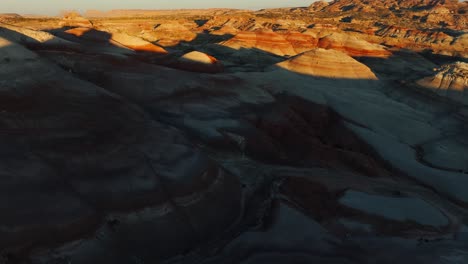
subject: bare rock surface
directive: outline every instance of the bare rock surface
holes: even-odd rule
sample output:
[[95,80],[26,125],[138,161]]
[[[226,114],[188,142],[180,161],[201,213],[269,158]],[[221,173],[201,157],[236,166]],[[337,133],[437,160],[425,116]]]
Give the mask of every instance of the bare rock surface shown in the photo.
[[428,88],[434,91],[438,94],[445,97],[467,104],[468,102],[467,94],[468,86],[468,63],[458,62],[453,64],[445,65],[438,69],[434,74],[434,76],[430,76],[422,79],[417,82],[422,87]]

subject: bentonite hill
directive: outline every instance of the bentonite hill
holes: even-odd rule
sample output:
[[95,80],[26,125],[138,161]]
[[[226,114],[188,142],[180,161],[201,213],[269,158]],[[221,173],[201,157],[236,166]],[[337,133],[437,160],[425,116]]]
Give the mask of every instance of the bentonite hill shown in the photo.
[[153,263],[182,264],[287,264],[291,263],[346,264],[455,264],[468,263],[468,3],[454,0],[336,0],[314,2],[308,7],[249,10],[223,9],[143,11],[139,10],[90,11],[57,17],[36,17],[7,14],[0,15],[0,264],[143,264]]

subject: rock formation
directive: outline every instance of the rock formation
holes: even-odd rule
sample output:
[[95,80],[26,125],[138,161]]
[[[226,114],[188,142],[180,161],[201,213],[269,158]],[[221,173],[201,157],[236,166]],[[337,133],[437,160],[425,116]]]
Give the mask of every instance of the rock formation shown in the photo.
[[186,54],[179,58],[177,63],[177,67],[184,70],[198,72],[214,73],[218,73],[223,71],[223,64],[215,58],[207,54],[198,51],[194,51]]
[[93,26],[92,22],[88,19],[81,17],[65,17],[59,22],[59,26],[64,27],[91,27]]
[[445,65],[438,69],[433,76],[430,76],[422,79],[417,82],[420,86],[431,89],[440,95],[463,103],[468,105],[468,63],[458,62],[449,65]]
[[22,16],[18,14],[14,13],[0,13],[0,23],[7,23],[11,21],[12,22],[17,21],[17,20],[22,18]]
[[123,33],[112,33],[112,35],[111,40],[131,49],[140,52],[144,52],[160,54],[167,54],[168,52],[163,48],[159,46],[153,44],[138,37],[133,36]]
[[78,27],[78,28],[69,29],[64,32],[65,33],[73,36],[80,40],[96,42],[103,44],[112,44],[119,47],[126,48],[130,49],[137,52],[142,52],[154,54],[164,55],[168,53],[165,49],[159,46],[153,44],[138,37],[129,35],[125,33],[100,31],[100,30],[92,28],[82,28]]
[[241,32],[231,39],[220,44],[234,49],[246,48],[251,49],[257,49],[269,52],[273,54],[284,56],[285,55],[293,55],[297,54],[297,53],[291,43],[289,42],[281,35],[273,32],[260,31],[258,32]]
[[255,31],[253,32],[241,32],[235,35],[233,38],[219,44],[232,48],[237,49],[243,48],[263,50],[281,56],[287,55],[291,56],[315,48],[318,41],[309,35],[302,34],[298,32],[279,33],[264,31]]
[[173,46],[177,45],[182,42],[189,42],[194,40],[197,35],[186,27],[177,22],[172,21],[168,23],[163,23],[154,25],[154,28],[150,31],[146,31],[141,36],[150,41],[155,42],[164,47],[169,46]]
[[342,79],[354,79],[377,80],[377,78],[373,72],[366,66],[360,63],[351,57],[339,51],[323,49],[319,48],[296,56],[284,62],[277,64],[278,67],[294,72],[319,77]]
[[322,38],[318,42],[318,47],[322,48],[342,51],[353,57],[379,57],[384,58],[390,56],[391,53],[382,46],[370,43],[364,40],[358,38],[354,36],[347,35],[343,33],[333,33]]
[[329,5],[329,2],[328,2],[324,0],[319,0],[321,1],[316,1],[309,6],[309,10],[312,12],[315,12],[323,10],[323,9]]

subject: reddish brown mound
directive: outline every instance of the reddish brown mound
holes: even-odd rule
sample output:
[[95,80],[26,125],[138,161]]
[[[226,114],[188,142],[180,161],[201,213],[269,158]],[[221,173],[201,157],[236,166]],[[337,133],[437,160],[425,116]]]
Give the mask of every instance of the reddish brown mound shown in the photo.
[[266,51],[275,54],[283,56],[286,55],[293,55],[297,54],[292,44],[287,41],[284,37],[279,34],[272,32],[260,31],[262,32],[241,32],[231,39],[220,44],[236,49],[245,48],[254,48]]
[[298,32],[279,33],[268,31],[256,31],[254,32],[241,32],[231,39],[220,44],[236,49],[243,48],[251,48],[258,49],[282,56],[287,55],[296,55],[305,51],[315,48],[318,41],[310,35],[302,34]]
[[377,80],[377,78],[373,72],[366,66],[346,54],[339,51],[320,49],[321,48],[309,51],[294,57],[286,61],[277,64],[278,67],[294,72],[319,77],[345,79]]
[[313,37],[312,35],[303,34],[298,32],[287,32],[289,33],[284,33],[284,37],[293,47],[297,54],[316,48],[318,43],[318,39]]
[[140,52],[146,52],[162,54],[167,54],[168,52],[163,48],[159,46],[153,44],[138,37],[132,36],[122,33],[112,33],[112,40],[126,47],[134,50]]
[[370,57],[381,57],[385,58],[391,55],[391,52],[387,51],[384,47],[380,46],[381,45],[372,44],[364,40],[360,39],[356,37],[341,33],[334,33],[322,38],[318,42],[318,47],[328,49],[332,49],[342,51],[346,53],[351,56],[359,57],[363,56]]

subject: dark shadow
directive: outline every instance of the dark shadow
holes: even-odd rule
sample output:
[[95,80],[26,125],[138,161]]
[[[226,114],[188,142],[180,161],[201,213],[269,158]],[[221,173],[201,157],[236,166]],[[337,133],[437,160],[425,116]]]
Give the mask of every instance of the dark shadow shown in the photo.
[[352,10],[356,5],[355,4],[352,4],[345,6],[340,9],[344,12]]
[[[153,43],[154,48],[145,46],[133,46],[132,43],[122,43],[112,38],[112,34],[92,28],[68,27],[69,26],[47,31],[60,38],[77,44],[80,48],[80,52],[88,54],[98,54],[102,55],[107,54],[112,57],[112,54],[133,57],[148,61],[156,60],[157,59],[163,61],[167,54],[168,53],[161,53],[161,50],[158,45]],[[152,45],[149,41],[147,45]]]
[[91,28],[80,28],[67,26],[57,29],[50,30],[49,33],[66,40],[86,44],[95,44],[96,42],[101,44],[104,43],[108,43],[111,39],[111,34],[107,32],[101,31]]
[[440,65],[454,63],[459,61],[468,63],[468,58],[459,57],[455,56],[451,56],[439,54],[435,54],[432,49],[425,49],[424,51],[420,52],[420,55],[437,65]]
[[[187,42],[182,40],[178,46],[186,44],[189,45],[200,46],[218,43],[224,41],[231,39],[235,35],[229,34],[217,35],[209,34],[211,33],[206,31],[202,33],[198,33],[195,39],[191,41]],[[177,46],[173,47],[171,47],[177,49]]]
[[421,56],[414,52],[408,51],[392,51],[392,55],[388,58],[372,57],[368,57],[364,56],[360,57],[354,57],[359,61],[367,66],[374,72],[379,75],[384,76],[388,75],[398,79],[404,80],[408,80],[410,79],[415,80],[421,78],[425,76],[429,73],[433,71],[433,67],[429,64],[424,64],[425,60]]
[[357,29],[351,28],[344,28],[343,31],[349,32],[364,33],[363,31]]
[[193,21],[200,27],[206,24],[209,20],[207,19],[198,19]]
[[352,16],[349,16],[341,18],[340,22],[347,23],[351,23],[353,21],[353,17]]
[[40,43],[36,40],[32,38],[22,34],[16,31],[8,29],[8,28],[0,26],[0,36],[4,37],[9,40],[16,43],[20,41],[21,41],[33,44],[38,44]]

